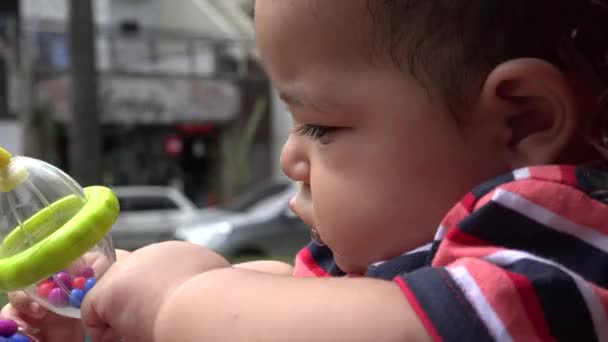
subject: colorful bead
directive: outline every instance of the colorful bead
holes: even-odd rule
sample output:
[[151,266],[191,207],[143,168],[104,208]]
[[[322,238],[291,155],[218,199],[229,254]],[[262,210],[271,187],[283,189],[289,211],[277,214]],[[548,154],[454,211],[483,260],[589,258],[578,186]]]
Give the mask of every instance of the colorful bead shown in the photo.
[[80,277],[76,277],[73,282],[73,289],[84,289],[85,283],[87,279],[85,277],[79,276]]
[[16,322],[12,320],[0,320],[0,336],[6,337],[10,337],[18,331],[18,326]]
[[73,289],[70,294],[69,299],[70,304],[74,307],[76,308],[80,308],[80,307],[85,295],[84,291],[80,289]]
[[68,298],[67,294],[61,289],[59,288],[55,288],[50,291],[48,298],[50,303],[58,307],[66,306],[68,303]]
[[38,287],[37,292],[38,296],[39,296],[42,298],[48,298],[49,294],[54,287],[55,289],[55,284],[51,283],[46,283]]
[[[42,298],[47,299],[53,306],[60,307],[64,307],[69,305],[79,309],[86,293],[92,289],[96,283],[96,279],[92,267],[84,267],[78,271],[78,276],[73,278],[70,274],[63,270],[48,278],[37,283],[37,289],[36,293]],[[0,336],[0,342],[5,341],[4,337]]]
[[61,272],[55,275],[55,283],[60,287],[64,287],[68,289],[72,289],[72,278],[68,273],[64,272]]
[[91,290],[90,289],[94,287],[96,283],[96,279],[93,277],[90,278],[89,277],[85,283],[84,289],[85,293],[87,293]]
[[39,287],[49,283],[52,284],[53,282],[52,280],[46,279],[44,280],[43,280],[37,283],[36,286]]
[[24,335],[20,334],[15,334],[7,339],[7,342],[29,342],[31,341],[30,338]]
[[31,342],[30,338],[24,335],[18,333],[18,326],[16,322],[12,320],[0,320],[0,342]]
[[85,267],[81,269],[80,270],[77,275],[85,278],[89,278],[94,277],[94,270],[90,267]]

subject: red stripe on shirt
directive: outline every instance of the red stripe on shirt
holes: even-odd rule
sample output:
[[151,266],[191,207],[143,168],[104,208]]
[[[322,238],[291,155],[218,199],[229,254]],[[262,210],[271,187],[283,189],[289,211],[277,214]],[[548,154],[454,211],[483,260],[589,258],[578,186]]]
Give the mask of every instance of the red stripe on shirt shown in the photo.
[[589,197],[579,189],[563,184],[549,184],[542,182],[528,181],[524,181],[525,189],[519,184],[506,185],[502,187],[505,190],[511,192],[548,210],[575,223],[608,235],[608,220],[606,220],[606,204]]
[[555,341],[555,338],[551,334],[549,327],[544,317],[544,312],[532,285],[525,276],[513,273],[514,272],[505,272],[510,278],[518,292],[528,317],[535,330],[538,337],[543,341]]
[[319,265],[317,263],[308,249],[309,248],[303,248],[298,254],[296,258],[300,260],[305,267],[311,272],[318,277],[326,277],[330,275]]
[[576,171],[576,167],[568,166],[562,166],[561,165],[560,170],[562,174],[562,182],[569,185],[576,186],[578,182],[577,183]]
[[577,186],[576,167],[563,165],[561,166],[543,166],[533,167],[529,168],[530,172],[530,179],[540,180],[565,184]]
[[470,213],[473,211],[474,207],[475,204],[477,200],[472,192],[468,192],[461,201],[462,204],[465,209]]
[[466,245],[471,246],[486,246],[491,244],[484,241],[462,231],[456,227],[454,227],[448,232],[445,238],[446,239],[458,244]]
[[464,206],[462,202],[459,202],[449,211],[441,222],[441,226],[445,227],[446,229],[450,227],[456,226],[462,219],[470,215],[470,211]]
[[[448,266],[448,269],[453,270],[460,268],[464,268],[472,279],[480,292],[471,292],[470,288],[460,287],[472,304],[485,301],[496,316],[513,341],[538,340],[539,335],[535,326],[528,316],[525,299],[521,297],[517,284],[511,280],[509,272],[498,266],[476,258],[475,256],[460,259]],[[493,333],[500,333],[499,327],[493,327]],[[478,311],[479,316],[484,312]]]
[[[432,267],[442,267],[450,264],[462,258],[482,258],[497,252],[504,249],[490,244],[469,244],[461,243],[458,241],[454,241],[450,239],[444,239],[437,251],[432,263]],[[477,240],[473,241],[477,243]]]

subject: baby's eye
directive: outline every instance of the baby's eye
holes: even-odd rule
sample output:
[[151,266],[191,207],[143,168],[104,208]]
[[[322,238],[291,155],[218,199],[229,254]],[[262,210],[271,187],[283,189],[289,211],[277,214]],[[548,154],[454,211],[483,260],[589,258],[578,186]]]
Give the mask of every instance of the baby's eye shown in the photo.
[[302,124],[297,128],[296,132],[301,135],[310,137],[314,140],[318,140],[324,137],[328,134],[334,132],[338,127],[323,126],[308,124]]

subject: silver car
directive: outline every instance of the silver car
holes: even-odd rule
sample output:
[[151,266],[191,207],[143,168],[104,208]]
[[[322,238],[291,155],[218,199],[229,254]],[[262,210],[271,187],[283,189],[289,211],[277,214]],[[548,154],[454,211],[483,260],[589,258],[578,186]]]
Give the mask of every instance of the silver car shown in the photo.
[[260,201],[246,211],[203,222],[196,222],[177,229],[176,237],[214,250],[232,260],[253,257],[269,257],[290,260],[310,239],[310,232],[308,228],[300,219],[295,216],[288,206],[289,201],[297,191],[295,184],[290,184],[284,191],[266,198]]
[[289,183],[278,181],[267,181],[254,186],[234,199],[229,205],[222,207],[212,207],[198,208],[178,189],[167,186],[118,186],[112,188],[119,200],[121,212],[111,232],[116,247],[121,249],[132,250],[154,243],[177,239],[175,229],[197,223],[214,222],[225,217],[232,217],[242,212],[249,211],[265,198],[269,198],[283,191],[289,187]]

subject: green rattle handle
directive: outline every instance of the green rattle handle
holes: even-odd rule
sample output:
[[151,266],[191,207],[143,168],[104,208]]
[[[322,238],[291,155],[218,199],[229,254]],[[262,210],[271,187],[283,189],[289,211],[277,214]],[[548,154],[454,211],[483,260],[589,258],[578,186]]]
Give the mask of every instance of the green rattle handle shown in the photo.
[[[41,240],[26,249],[13,255],[0,259],[0,291],[14,291],[23,289],[67,267],[87,252],[103,239],[110,230],[119,213],[119,206],[117,198],[109,188],[98,186],[84,188],[87,201],[83,205],[82,200],[74,195],[67,196],[46,207],[24,222],[22,226],[15,229],[5,238],[0,246],[0,251],[3,255],[19,249],[21,243],[26,240],[27,236],[35,236]],[[75,215],[62,225],[53,226],[54,218],[58,214],[67,212],[71,213],[77,211]]]

